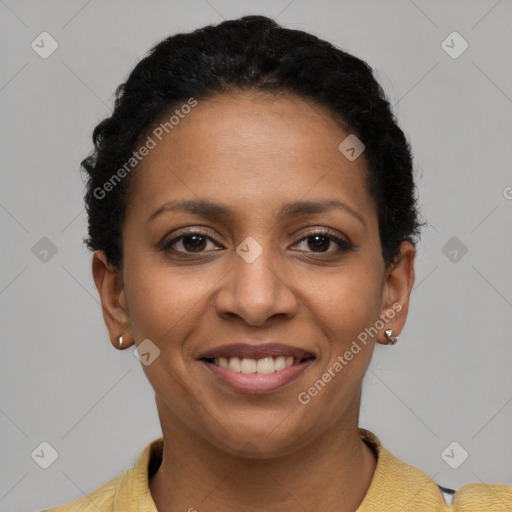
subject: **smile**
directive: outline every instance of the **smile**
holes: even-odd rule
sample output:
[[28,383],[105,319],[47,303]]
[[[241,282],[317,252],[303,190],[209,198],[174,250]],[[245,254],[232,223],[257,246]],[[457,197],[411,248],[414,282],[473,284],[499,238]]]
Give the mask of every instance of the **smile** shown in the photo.
[[235,357],[226,358],[224,357],[216,358],[210,361],[217,366],[228,369],[235,372],[239,372],[247,374],[255,373],[264,374],[270,374],[276,371],[279,371],[292,366],[302,361],[298,359],[294,360],[293,356],[289,356],[265,357],[260,359],[244,358],[240,358],[235,356]]
[[304,350],[279,344],[252,345],[246,344],[236,344],[213,349],[203,355],[199,360],[217,380],[242,393],[259,394],[274,392],[288,385],[300,377],[316,358],[313,354]]

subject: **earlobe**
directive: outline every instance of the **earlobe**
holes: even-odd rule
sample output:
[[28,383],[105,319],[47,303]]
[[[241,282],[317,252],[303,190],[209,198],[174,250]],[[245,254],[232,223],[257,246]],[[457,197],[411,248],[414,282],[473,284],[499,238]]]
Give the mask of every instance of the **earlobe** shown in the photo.
[[112,344],[115,348],[121,348],[119,344],[119,337],[123,335],[123,347],[130,346],[131,331],[124,287],[120,270],[108,263],[107,259],[103,251],[95,251],[93,255],[92,264],[92,270],[94,281],[100,297],[104,321],[109,332],[109,336]]
[[[384,284],[383,295],[382,313],[389,319],[379,335],[377,341],[382,344],[393,344],[404,326],[408,312],[409,300],[415,278],[414,268],[415,250],[414,246],[408,242],[402,242],[399,253],[388,274]],[[391,329],[392,332],[387,334],[385,332]]]

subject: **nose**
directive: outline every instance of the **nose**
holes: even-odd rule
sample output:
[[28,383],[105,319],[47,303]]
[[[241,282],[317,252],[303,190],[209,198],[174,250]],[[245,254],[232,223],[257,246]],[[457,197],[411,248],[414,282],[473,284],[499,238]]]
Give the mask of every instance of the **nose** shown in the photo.
[[296,313],[298,305],[296,297],[286,280],[284,269],[270,249],[265,249],[253,261],[246,259],[237,252],[233,254],[232,263],[232,269],[227,273],[215,298],[215,305],[218,315],[226,318],[236,316],[241,318],[248,324],[255,326],[263,326],[272,316],[281,315],[291,319]]

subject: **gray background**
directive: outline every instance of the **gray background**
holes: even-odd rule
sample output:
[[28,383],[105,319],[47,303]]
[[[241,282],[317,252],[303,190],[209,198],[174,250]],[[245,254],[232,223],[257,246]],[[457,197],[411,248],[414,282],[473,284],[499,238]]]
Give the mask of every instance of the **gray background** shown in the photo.
[[[457,488],[468,482],[512,483],[512,364],[512,304],[511,169],[512,47],[512,1],[311,1],[299,0],[237,2],[220,0],[160,1],[0,1],[1,62],[0,105],[2,120],[0,214],[2,233],[0,304],[2,309],[0,511],[38,510],[82,497],[131,466],[144,446],[161,434],[152,390],[131,350],[119,352],[110,345],[91,274],[91,255],[81,243],[86,231],[79,163],[92,147],[91,136],[94,126],[110,112],[114,90],[148,49],[168,35],[247,14],[267,14],[288,27],[307,30],[365,59],[375,70],[413,147],[422,212],[429,223],[417,252],[416,277],[407,324],[396,347],[377,346],[365,383],[360,425],[377,433],[386,448],[405,461],[423,470],[442,485]],[[45,60],[30,47],[43,30],[49,32],[60,46]],[[45,471],[30,456],[44,440],[58,452],[58,459]],[[440,44],[455,30],[470,44],[459,58],[452,58]],[[454,440],[470,455],[456,470],[449,466],[441,454]],[[463,456],[460,447],[449,453],[452,464]],[[447,40],[453,52],[461,48],[461,40]],[[57,253],[42,253],[49,241],[56,245]]]

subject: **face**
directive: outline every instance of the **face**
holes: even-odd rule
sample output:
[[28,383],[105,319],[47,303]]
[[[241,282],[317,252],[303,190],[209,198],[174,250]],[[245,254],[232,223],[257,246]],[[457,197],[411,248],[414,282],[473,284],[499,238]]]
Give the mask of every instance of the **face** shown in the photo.
[[[197,104],[145,157],[137,168],[122,233],[124,254],[122,277],[106,265],[102,253],[95,253],[93,268],[113,344],[121,334],[128,343],[145,344],[151,364],[141,366],[154,389],[162,427],[192,434],[229,453],[242,453],[250,442],[262,456],[275,456],[301,448],[335,427],[350,428],[357,426],[361,386],[377,337],[384,341],[383,330],[392,328],[396,336],[404,323],[413,276],[413,247],[405,243],[397,265],[386,269],[382,257],[375,203],[367,190],[364,154],[351,162],[337,148],[347,135],[324,108],[292,96],[271,96],[253,92],[219,95]],[[389,320],[374,338],[362,335],[387,311]]]

